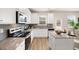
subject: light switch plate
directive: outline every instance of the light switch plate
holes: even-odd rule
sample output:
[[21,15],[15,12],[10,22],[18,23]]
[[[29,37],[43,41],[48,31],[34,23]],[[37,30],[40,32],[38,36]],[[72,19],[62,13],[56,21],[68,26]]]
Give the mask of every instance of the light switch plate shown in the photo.
[[3,33],[3,29],[0,29],[0,33]]

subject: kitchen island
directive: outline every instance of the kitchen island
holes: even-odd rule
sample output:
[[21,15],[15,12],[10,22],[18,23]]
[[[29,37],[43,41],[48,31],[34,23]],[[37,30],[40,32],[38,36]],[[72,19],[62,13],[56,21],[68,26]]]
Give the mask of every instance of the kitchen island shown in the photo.
[[54,31],[49,31],[49,40],[50,48],[54,50],[73,50],[74,48],[74,40],[77,39],[76,37],[67,35],[66,33],[62,33],[59,35]]

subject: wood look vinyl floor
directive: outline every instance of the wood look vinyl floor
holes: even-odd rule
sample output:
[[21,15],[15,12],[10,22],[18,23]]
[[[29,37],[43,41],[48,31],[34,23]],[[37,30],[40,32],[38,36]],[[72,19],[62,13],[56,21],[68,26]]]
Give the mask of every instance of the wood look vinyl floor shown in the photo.
[[47,38],[34,38],[31,44],[31,49],[34,50],[48,50],[49,49],[49,45],[48,40]]

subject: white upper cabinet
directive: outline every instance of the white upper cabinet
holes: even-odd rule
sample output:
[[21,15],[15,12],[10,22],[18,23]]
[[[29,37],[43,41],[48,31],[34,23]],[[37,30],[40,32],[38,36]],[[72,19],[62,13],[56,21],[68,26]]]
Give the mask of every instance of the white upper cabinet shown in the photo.
[[36,24],[42,24],[40,23],[47,24],[53,24],[54,20],[54,18],[53,13],[32,13],[32,16],[31,23]]
[[39,24],[39,18],[37,17],[39,17],[38,14],[39,13],[32,13],[31,20],[31,24]]
[[48,17],[47,24],[53,24],[54,22],[54,17],[53,13],[48,13]]
[[25,14],[27,18],[27,20],[26,24],[30,24],[31,22],[31,13],[29,9],[27,7],[25,10]]
[[15,17],[16,13],[16,9],[14,8],[0,8],[0,24],[15,24],[16,22],[16,15]]

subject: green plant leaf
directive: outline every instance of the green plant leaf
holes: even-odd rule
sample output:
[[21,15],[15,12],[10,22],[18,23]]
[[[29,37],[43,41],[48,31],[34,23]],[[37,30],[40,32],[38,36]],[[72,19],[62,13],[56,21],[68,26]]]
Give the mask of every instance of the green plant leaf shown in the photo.
[[72,20],[68,20],[68,22],[70,25],[71,26],[75,29],[78,29],[79,27],[79,23],[76,23]]

